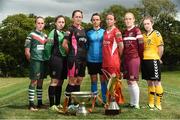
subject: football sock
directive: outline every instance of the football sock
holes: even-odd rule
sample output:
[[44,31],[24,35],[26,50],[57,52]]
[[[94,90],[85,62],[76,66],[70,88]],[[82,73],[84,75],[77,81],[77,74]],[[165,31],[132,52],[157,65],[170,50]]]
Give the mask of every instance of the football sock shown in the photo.
[[55,91],[55,105],[59,105],[60,103],[61,98],[62,86],[56,86]]
[[132,89],[132,85],[128,85],[128,87],[130,98],[130,105],[133,105],[133,96]]
[[[72,85],[68,84],[66,88],[66,91],[67,93],[75,91],[75,85]],[[69,98],[68,106],[71,105],[71,98]],[[70,96],[70,94],[66,94],[66,96]]]
[[48,92],[49,96],[50,107],[54,105],[54,101],[55,91],[55,86],[49,86]]
[[29,92],[28,96],[29,94],[29,106],[34,106],[34,101],[35,91],[35,87],[31,85],[29,85],[28,94]]
[[139,97],[140,93],[138,84],[137,83],[129,86],[130,88],[130,93],[131,91],[130,96],[130,104],[132,105],[139,106]]
[[138,84],[137,83],[132,86],[133,90],[133,100],[134,98],[133,102],[134,100],[134,105],[139,106],[139,98],[140,92]]
[[163,94],[163,89],[161,85],[155,87],[156,95],[156,107],[161,110],[162,109],[161,106],[161,102]]
[[37,91],[37,95],[38,105],[42,105],[42,86],[37,86],[36,93]]
[[97,81],[93,81],[92,83],[91,81],[91,92],[94,94],[92,95],[97,95]]
[[106,102],[106,95],[107,89],[107,85],[105,81],[101,82],[101,87],[102,99],[105,104]]
[[149,102],[149,106],[153,108],[154,106],[155,92],[155,86],[148,86],[148,94]]

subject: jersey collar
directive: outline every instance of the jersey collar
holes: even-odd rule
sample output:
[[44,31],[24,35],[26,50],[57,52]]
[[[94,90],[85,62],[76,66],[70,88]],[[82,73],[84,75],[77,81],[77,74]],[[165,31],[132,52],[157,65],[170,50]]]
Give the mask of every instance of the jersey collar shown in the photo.
[[155,31],[153,30],[148,34],[147,32],[146,35],[149,36]]

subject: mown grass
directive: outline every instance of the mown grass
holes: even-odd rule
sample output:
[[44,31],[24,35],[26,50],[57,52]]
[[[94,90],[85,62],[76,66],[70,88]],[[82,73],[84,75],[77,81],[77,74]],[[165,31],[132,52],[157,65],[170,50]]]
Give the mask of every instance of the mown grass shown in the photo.
[[[163,72],[162,75],[162,82],[164,89],[164,95],[162,105],[164,110],[160,111],[151,111],[146,107],[147,101],[147,86],[145,81],[140,79],[139,83],[141,95],[140,96],[140,106],[143,107],[139,110],[130,109],[123,106],[121,106],[122,113],[118,115],[114,116],[108,116],[104,115],[104,111],[103,107],[100,106],[96,107],[95,111],[87,116],[82,116],[64,115],[51,111],[48,109],[42,109],[37,112],[30,112],[28,109],[28,101],[27,90],[29,83],[29,79],[27,78],[0,78],[0,119],[180,119],[180,102],[179,104],[180,98],[180,71],[177,71],[173,72]],[[50,80],[50,78],[49,78],[44,81],[44,83],[43,102],[48,105],[48,102],[47,91]],[[82,91],[89,91],[90,89],[90,79],[88,75],[87,75],[84,80],[82,85],[81,88]],[[127,85],[125,80],[123,80],[123,89],[124,95],[126,99],[126,103],[130,102],[129,101],[129,97],[128,92]],[[65,81],[63,85],[63,92],[67,84],[67,81]],[[64,97],[63,95],[61,101],[63,102]],[[99,89],[100,88],[100,84],[98,84]]]

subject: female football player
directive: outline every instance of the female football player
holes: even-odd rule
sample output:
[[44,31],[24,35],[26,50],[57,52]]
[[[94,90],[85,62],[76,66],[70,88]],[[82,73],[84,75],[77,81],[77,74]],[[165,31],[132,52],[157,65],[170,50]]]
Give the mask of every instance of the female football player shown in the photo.
[[39,16],[39,17],[36,18],[35,22],[35,26],[36,26],[35,30],[30,33],[26,39],[25,44],[25,55],[27,59],[30,63],[30,76],[29,76],[31,81],[29,87],[28,91],[29,97],[29,110],[33,111],[37,111],[38,110],[35,106],[34,104],[35,88],[36,87],[37,96],[38,102],[38,108],[41,108],[43,104],[42,103],[42,92],[43,80],[46,76],[46,70],[44,54],[44,46],[47,40],[47,35],[42,32],[44,28],[45,24],[44,22],[44,18]]
[[[85,31],[83,27],[82,26],[83,12],[80,10],[74,10],[72,14],[72,19],[73,23],[71,27],[69,27],[69,28],[66,35],[65,36],[65,41],[63,45],[63,46],[66,50],[68,53],[67,64],[68,62],[68,75],[69,79],[68,80],[68,84],[66,88],[66,91],[67,93],[76,91],[80,91],[80,86],[84,76],[85,76],[86,61],[87,53],[86,47],[87,39]],[[69,103],[70,105],[70,102]]]
[[[115,75],[117,79],[121,78],[122,77],[120,73],[121,58],[121,54],[122,56],[124,45],[123,47],[122,35],[119,29],[115,26],[116,20],[116,19],[113,13],[108,13],[106,17],[106,21],[107,27],[106,31],[104,33],[103,43],[102,50],[102,58],[103,56],[102,62],[102,66],[103,70],[107,71],[109,74],[114,75]],[[116,101],[118,104],[122,104],[124,101],[122,94],[121,87],[122,86],[118,86],[118,88],[116,92],[116,98],[115,96]],[[106,76],[104,75],[103,74],[103,79],[107,80]],[[109,102],[109,98],[107,98],[107,102]]]
[[60,102],[61,97],[62,87],[64,80],[65,79],[67,78],[67,62],[65,49],[62,46],[64,40],[64,36],[65,32],[64,33],[63,29],[65,25],[65,18],[61,15],[60,15],[55,18],[55,29],[52,30],[49,34],[48,38],[48,42],[46,43],[46,47],[49,54],[49,68],[51,79],[51,83],[50,83],[48,91],[49,95],[50,109],[58,111],[58,107],[61,107]]
[[[163,94],[163,89],[161,83],[161,71],[160,64],[162,64],[162,62],[161,58],[163,54],[164,49],[164,45],[163,40],[161,35],[158,31],[153,29],[154,21],[153,23],[153,18],[149,16],[145,16],[143,20],[143,24],[146,31],[146,32],[147,33],[143,34],[144,40],[144,55],[142,63],[142,79],[143,79],[147,80],[148,86],[148,90],[149,104],[150,109],[154,109],[155,106],[158,110],[162,110],[161,103],[162,98]],[[156,104],[155,101],[155,95],[156,97]]]
[[91,18],[91,23],[92,21],[93,27],[89,30],[88,30],[86,34],[87,34],[88,45],[87,60],[88,73],[90,74],[91,82],[91,90],[95,96],[96,95],[97,95],[98,90],[97,83],[98,77],[98,73],[100,76],[101,86],[101,90],[103,102],[106,102],[106,88],[105,81],[103,81],[102,77],[102,73],[101,68],[102,70],[102,47],[103,35],[105,30],[100,26],[101,22],[101,19],[99,14],[98,13],[94,13]]
[[129,106],[133,108],[139,109],[139,97],[140,93],[138,83],[139,73],[140,65],[140,61],[143,57],[143,50],[144,46],[143,41],[143,37],[140,30],[136,25],[135,27],[135,18],[133,14],[134,13],[128,12],[125,15],[124,20],[126,27],[126,29],[123,34],[124,50],[124,78],[127,79],[128,86],[130,97],[130,104]]

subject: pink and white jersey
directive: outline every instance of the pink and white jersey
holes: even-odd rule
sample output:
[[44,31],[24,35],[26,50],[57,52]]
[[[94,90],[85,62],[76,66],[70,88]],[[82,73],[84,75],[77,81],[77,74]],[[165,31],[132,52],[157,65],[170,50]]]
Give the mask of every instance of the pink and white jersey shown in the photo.
[[102,67],[120,67],[120,59],[118,49],[118,43],[122,42],[122,35],[118,28],[114,27],[116,28],[114,28],[110,31],[107,31],[107,30],[104,32],[104,36],[102,50],[103,62]]
[[137,27],[133,27],[133,28],[129,30],[125,30],[124,34],[123,35],[124,51],[125,60],[126,59],[136,58],[138,57],[143,58],[143,49],[144,51],[143,37],[139,28]]

